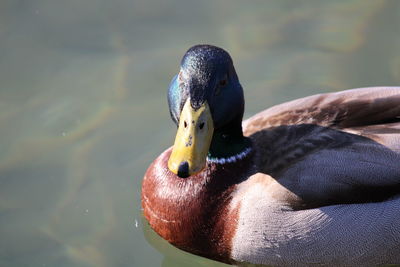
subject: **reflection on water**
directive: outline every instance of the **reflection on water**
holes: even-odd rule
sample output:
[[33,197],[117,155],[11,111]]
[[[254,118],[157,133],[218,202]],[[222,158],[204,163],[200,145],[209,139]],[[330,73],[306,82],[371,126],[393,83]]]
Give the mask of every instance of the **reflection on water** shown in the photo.
[[396,1],[256,1],[252,4],[238,0],[198,1],[171,0],[167,1],[98,0],[84,1],[59,1],[43,0],[19,1],[5,0],[0,5],[0,130],[0,266],[220,266],[224,265],[177,250],[153,233],[143,220],[140,207],[140,189],[142,176],[150,162],[173,142],[174,127],[169,117],[166,102],[166,89],[186,49],[197,43],[212,43],[223,47],[231,52],[246,95],[246,116],[282,101],[317,93],[355,87],[382,85],[398,85],[400,81],[400,61],[399,46],[400,2]]

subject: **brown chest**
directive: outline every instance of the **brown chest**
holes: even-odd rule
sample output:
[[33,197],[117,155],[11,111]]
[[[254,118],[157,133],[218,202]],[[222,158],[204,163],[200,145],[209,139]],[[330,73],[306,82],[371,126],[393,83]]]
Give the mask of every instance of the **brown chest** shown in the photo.
[[[236,183],[228,183],[223,179],[213,179],[213,174],[218,173],[215,166],[208,166],[208,170],[188,178],[178,178],[165,167],[164,162],[169,154],[167,150],[149,167],[144,179],[142,189],[142,203],[145,217],[153,229],[163,238],[175,246],[188,252],[226,262],[230,262],[231,243],[237,227],[238,213],[238,208],[231,208],[231,193],[237,187]],[[219,177],[227,177],[228,173],[224,175]]]

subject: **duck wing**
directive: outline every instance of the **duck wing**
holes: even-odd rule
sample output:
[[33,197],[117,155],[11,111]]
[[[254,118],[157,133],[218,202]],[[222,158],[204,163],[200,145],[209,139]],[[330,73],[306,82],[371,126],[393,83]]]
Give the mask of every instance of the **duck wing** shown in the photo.
[[299,201],[290,204],[295,208],[305,208],[347,203],[361,203],[382,201],[400,195],[400,87],[373,87],[312,96],[293,101],[270,108],[252,117],[244,123],[245,134],[250,135],[256,145],[259,157],[257,163],[258,171],[270,175],[288,190],[297,195]]
[[[361,135],[368,135],[380,133],[385,134],[399,134],[400,112],[400,87],[369,87],[355,89],[332,93],[320,94],[302,98],[274,106],[259,113],[244,121],[243,125],[246,135],[250,135],[255,132],[266,128],[284,125],[312,124],[349,131],[353,130]],[[398,139],[393,145],[399,144],[400,140]]]

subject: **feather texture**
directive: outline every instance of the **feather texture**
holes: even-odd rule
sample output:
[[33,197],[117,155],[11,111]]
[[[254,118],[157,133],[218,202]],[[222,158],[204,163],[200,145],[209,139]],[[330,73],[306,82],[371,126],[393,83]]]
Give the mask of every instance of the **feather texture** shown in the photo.
[[158,157],[149,168],[143,181],[142,200],[145,216],[153,229],[172,244],[187,251],[221,261],[247,267],[255,264],[279,266],[308,266],[312,265],[337,266],[373,266],[387,264],[400,264],[400,87],[372,87],[318,95],[303,98],[269,108],[243,122],[243,133],[251,139],[252,147],[246,155],[223,161],[208,161],[205,170],[182,180],[168,169],[167,164],[171,149],[167,150]]
[[400,87],[377,87],[356,89],[335,93],[316,95],[289,102],[273,107],[255,115],[243,123],[244,133],[251,138],[257,151],[254,166],[254,174],[238,186],[233,194],[232,209],[239,207],[238,226],[233,240],[232,257],[240,263],[247,262],[259,264],[305,266],[313,264],[344,266],[373,266],[381,264],[400,263],[400,183]]

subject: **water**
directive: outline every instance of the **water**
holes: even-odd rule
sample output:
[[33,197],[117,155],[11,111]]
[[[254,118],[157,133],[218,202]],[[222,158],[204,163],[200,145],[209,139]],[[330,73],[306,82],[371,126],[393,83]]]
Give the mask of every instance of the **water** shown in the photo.
[[231,53],[246,96],[246,117],[274,104],[312,94],[358,87],[382,85],[400,85],[400,2],[371,0],[345,1],[243,1],[237,0],[197,1],[175,0],[162,1],[148,0],[86,0],[57,1],[51,0],[3,0],[0,4],[0,248],[0,266],[226,266],[175,249],[152,232],[143,220],[140,205],[141,178],[150,162],[173,142],[175,127],[169,117],[166,101],[166,88],[171,78],[176,72],[183,53],[193,44],[210,43],[223,47]]

